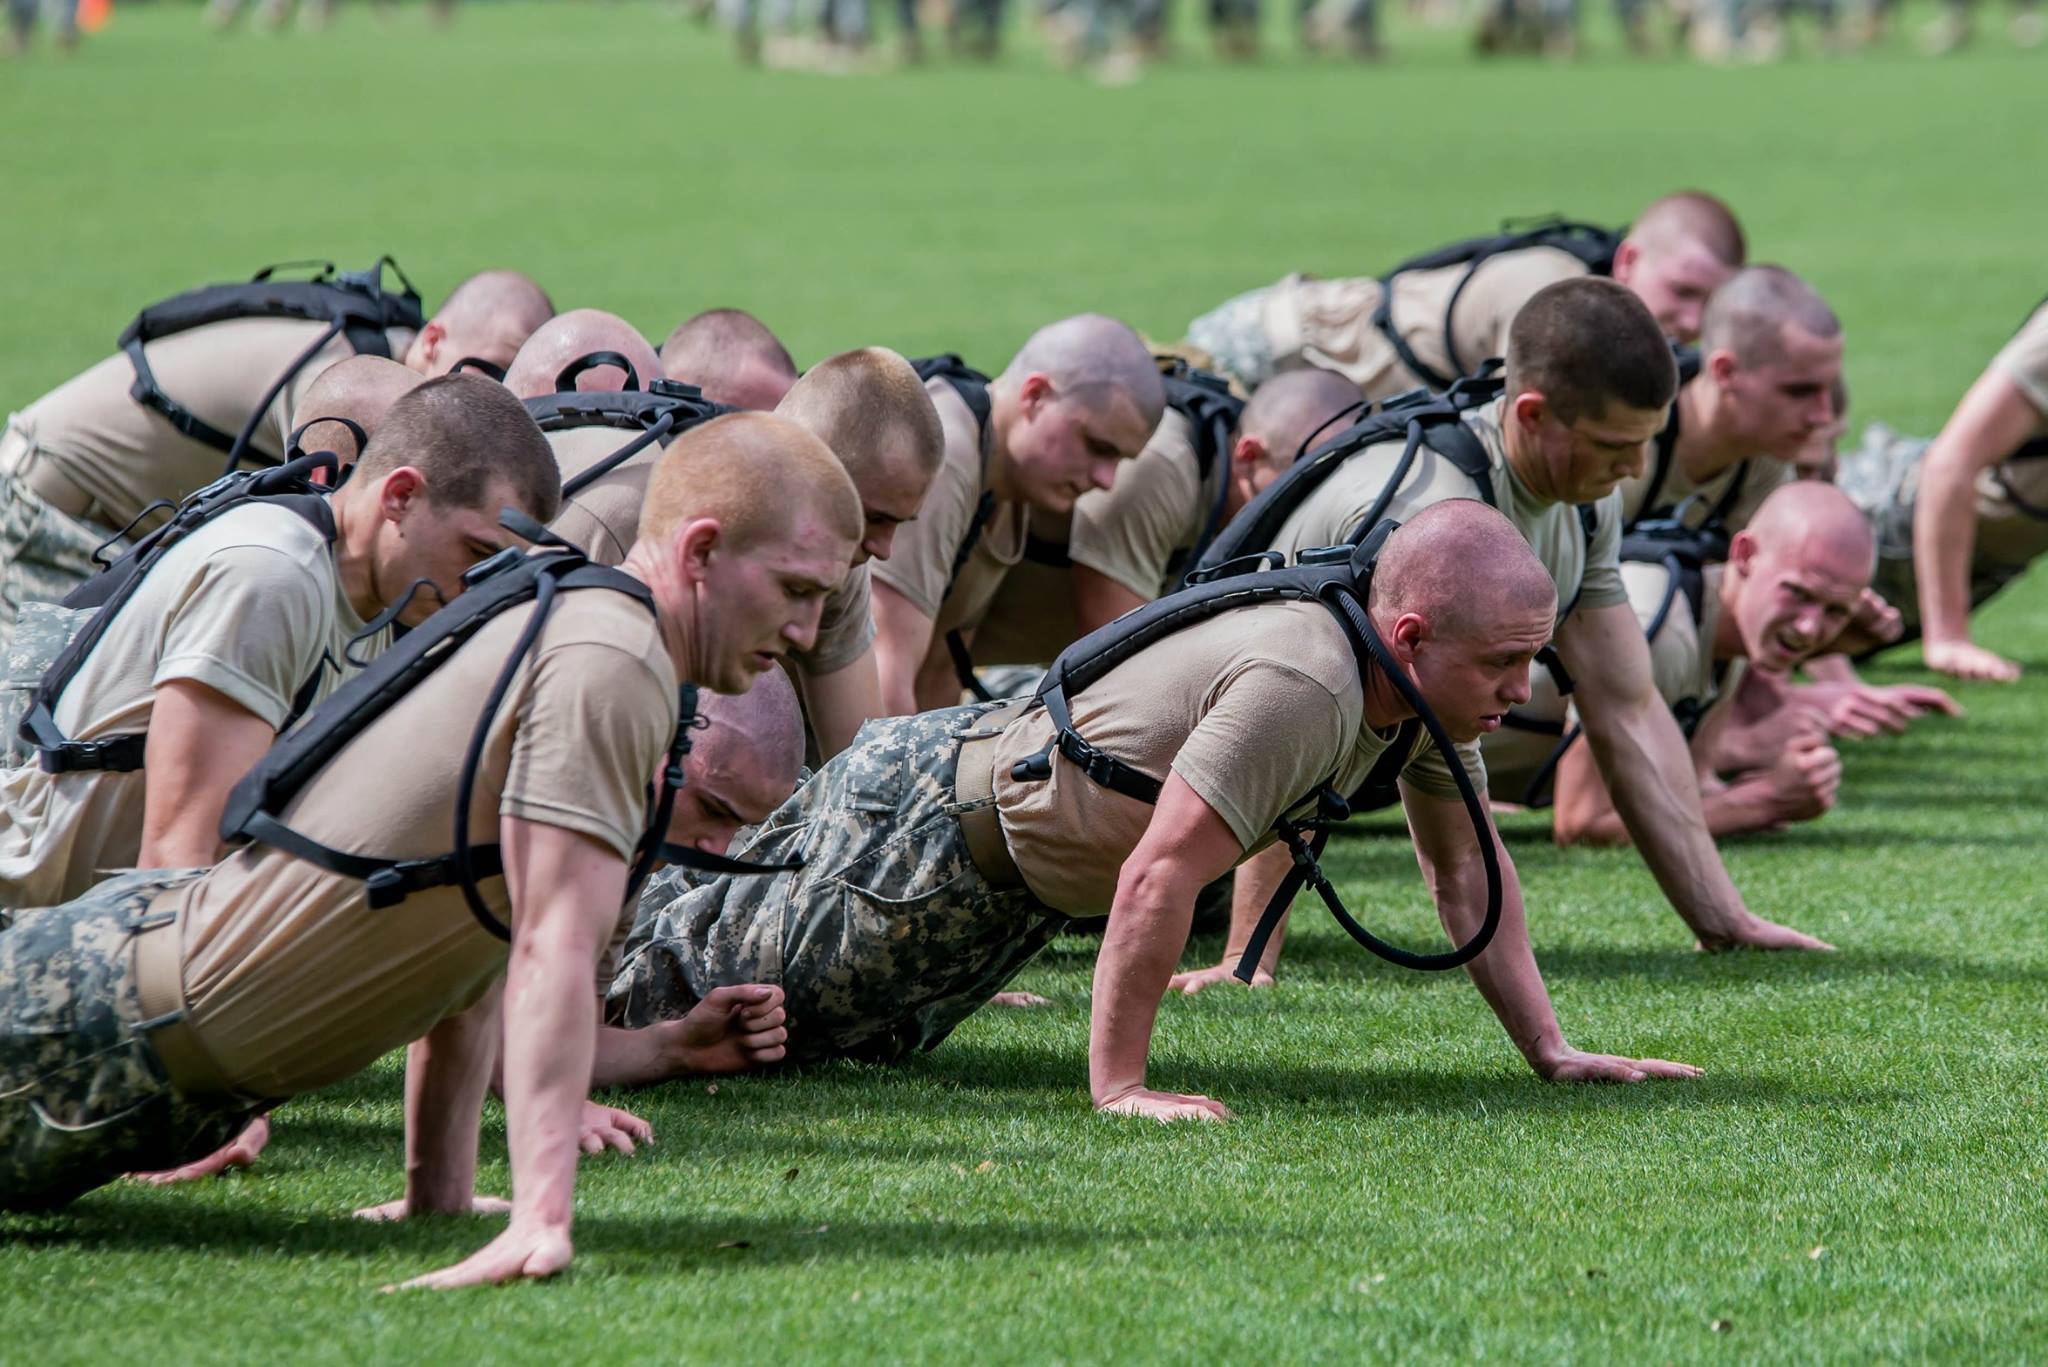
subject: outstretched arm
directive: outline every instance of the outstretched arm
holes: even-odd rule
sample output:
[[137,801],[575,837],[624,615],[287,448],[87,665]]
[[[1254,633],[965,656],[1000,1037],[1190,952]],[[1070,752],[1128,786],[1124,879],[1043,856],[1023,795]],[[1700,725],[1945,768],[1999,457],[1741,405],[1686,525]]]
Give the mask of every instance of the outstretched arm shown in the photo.
[[850,745],[855,734],[864,723],[885,715],[876,647],[873,643],[855,661],[840,669],[824,675],[803,675],[802,688],[808,718],[822,759],[829,759]]
[[872,604],[877,632],[873,650],[878,678],[882,716],[912,715],[917,712],[917,688],[919,673],[932,647],[935,621],[900,593],[878,578],[872,586]]
[[1647,642],[1631,609],[1623,603],[1573,612],[1557,635],[1557,648],[1576,685],[1576,704],[1592,753],[1624,826],[1672,905],[1708,949],[1742,945],[1776,948],[1826,948],[1822,941],[1753,915],[1731,882],[1707,827],[1693,764],[1678,724],[1654,687]]
[[188,679],[171,679],[156,687],[145,750],[145,809],[138,868],[186,868],[210,866],[220,857],[219,823],[230,790],[268,750],[276,738],[273,728],[262,718],[207,685]]
[[1978,475],[2005,457],[2037,429],[2043,418],[2009,376],[1993,366],[1974,383],[1923,457],[1913,528],[1915,572],[1920,597],[1924,655],[1930,668],[1962,678],[2012,682],[2019,677],[2018,665],[1972,643],[1969,627],[1971,566],[1976,538],[1975,486]]
[[[1701,804],[1709,832],[1716,838],[1777,828],[1789,822],[1816,818],[1832,807],[1841,772],[1840,756],[1826,744],[1825,732],[1811,714],[1800,714],[1808,719],[1767,767],[1725,786],[1702,787]],[[1561,760],[1556,771],[1553,834],[1557,844],[1627,845],[1629,838],[1587,745],[1575,742]],[[1710,743],[1703,737],[1694,746],[1696,762],[1702,745]]]
[[1228,870],[1243,852],[1231,828],[1178,773],[1170,773],[1143,837],[1122,866],[1095,972],[1091,1014],[1090,1085],[1096,1109],[1163,1120],[1228,1118],[1229,1112],[1213,1098],[1148,1090],[1146,1086],[1149,1048],[1158,1008],[1185,944],[1199,890]]
[[[1530,1068],[1548,1080],[1638,1082],[1649,1077],[1695,1077],[1700,1070],[1687,1064],[1584,1053],[1566,1043],[1531,950],[1518,877],[1489,817],[1485,837],[1494,843],[1503,883],[1501,916],[1494,938],[1466,970]],[[1404,782],[1401,788],[1420,867],[1448,935],[1461,944],[1480,928],[1486,911],[1487,885],[1476,832],[1462,804],[1426,796]]]
[[504,1074],[513,1193],[511,1222],[505,1232],[469,1259],[407,1284],[440,1288],[550,1275],[569,1264],[573,1190],[579,1151],[579,1115],[589,1090],[599,1014],[592,986],[596,965],[624,901],[627,865],[613,850],[588,835],[508,816],[500,822],[506,881],[515,912],[515,931],[505,986]]

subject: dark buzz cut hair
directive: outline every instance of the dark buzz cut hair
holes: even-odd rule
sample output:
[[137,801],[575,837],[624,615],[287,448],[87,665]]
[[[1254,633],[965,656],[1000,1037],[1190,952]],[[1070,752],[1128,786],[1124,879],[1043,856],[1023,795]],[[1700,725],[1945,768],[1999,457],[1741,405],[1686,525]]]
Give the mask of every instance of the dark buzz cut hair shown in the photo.
[[1586,416],[1599,416],[1612,404],[1640,411],[1660,410],[1671,404],[1678,387],[1678,372],[1670,344],[1645,304],[1628,288],[1605,278],[1580,277],[1554,283],[1535,294],[1513,319],[1508,335],[1505,390],[1510,399],[1529,390],[1541,393],[1560,420],[1568,424]]
[[557,517],[562,499],[559,469],[554,453],[523,404],[498,382],[473,374],[455,373],[426,381],[396,399],[379,425],[359,463],[355,479],[376,479],[406,465],[425,475],[428,500],[443,508],[482,508],[507,483],[520,510],[544,524]]

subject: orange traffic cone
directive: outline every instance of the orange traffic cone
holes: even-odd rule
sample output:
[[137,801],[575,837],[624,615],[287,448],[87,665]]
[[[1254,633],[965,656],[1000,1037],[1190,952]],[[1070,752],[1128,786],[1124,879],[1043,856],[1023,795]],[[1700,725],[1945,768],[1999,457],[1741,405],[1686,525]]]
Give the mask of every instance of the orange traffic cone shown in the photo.
[[78,26],[85,33],[98,33],[111,22],[113,11],[113,0],[80,0],[77,17]]

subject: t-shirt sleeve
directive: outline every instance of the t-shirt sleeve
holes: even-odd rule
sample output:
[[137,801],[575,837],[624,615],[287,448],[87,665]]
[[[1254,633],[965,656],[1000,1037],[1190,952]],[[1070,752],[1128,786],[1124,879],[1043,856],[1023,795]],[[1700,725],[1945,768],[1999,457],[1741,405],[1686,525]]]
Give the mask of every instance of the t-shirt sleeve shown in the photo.
[[602,505],[606,500],[601,482],[565,503],[549,529],[587,552],[593,562],[602,565],[616,565],[622,562],[628,548]]
[[937,619],[951,577],[953,561],[969,529],[980,493],[980,454],[971,429],[956,425],[951,413],[952,405],[940,406],[948,450],[916,518],[898,530],[890,558],[874,565],[874,578],[894,590],[927,617]]
[[[1410,757],[1401,772],[1401,778],[1406,783],[1429,796],[1451,802],[1462,800],[1448,765],[1425,731],[1418,731]],[[1477,794],[1483,801],[1487,794],[1487,777],[1479,742],[1454,742],[1454,748]]]
[[806,674],[816,677],[832,674],[851,665],[870,647],[876,635],[871,610],[870,566],[865,564],[854,569],[826,598],[813,648],[792,656]]
[[1246,849],[1259,841],[1279,817],[1330,776],[1352,743],[1342,702],[1321,682],[1284,664],[1256,659],[1225,675],[1209,708],[1174,757],[1171,768],[1221,817]]
[[[1581,588],[1576,607],[1588,609],[1599,609],[1627,602],[1627,594],[1621,577],[1619,553],[1622,521],[1621,495],[1618,489],[1600,500],[1596,507],[1596,529],[1587,553]],[[1575,520],[1579,514],[1575,508],[1572,514]]]
[[1192,545],[1201,527],[1203,491],[1185,419],[1170,411],[1146,449],[1120,468],[1111,490],[1086,493],[1074,506],[1069,558],[1147,600],[1159,595],[1174,553]]
[[574,831],[601,841],[623,859],[631,859],[645,825],[647,792],[675,731],[677,697],[638,655],[611,645],[580,640],[544,650],[538,658],[522,698],[500,805],[500,814]]
[[293,699],[323,659],[333,607],[331,578],[312,572],[294,556],[265,546],[242,544],[222,547],[204,560],[171,611],[151,687],[188,679],[213,689],[277,729],[290,713]]
[[2018,387],[2041,416],[2048,420],[2048,305],[2035,312],[2029,320],[1994,358],[1993,365],[2003,373]]

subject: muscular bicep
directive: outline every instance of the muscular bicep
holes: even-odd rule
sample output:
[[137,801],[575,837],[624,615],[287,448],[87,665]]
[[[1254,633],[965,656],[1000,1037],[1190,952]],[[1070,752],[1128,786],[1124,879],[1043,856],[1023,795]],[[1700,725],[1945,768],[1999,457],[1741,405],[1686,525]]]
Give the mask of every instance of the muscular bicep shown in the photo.
[[1177,773],[1169,773],[1146,830],[1125,865],[1126,872],[1169,864],[1178,875],[1200,886],[1219,878],[1243,857],[1245,848],[1224,818]]
[[1148,600],[1105,574],[1076,564],[1070,573],[1071,589],[1079,634],[1085,635],[1143,605]]
[[1966,394],[1927,453],[1924,479],[1935,480],[1940,478],[1969,479],[2003,459],[2041,427],[2046,416],[2008,376],[1995,367],[1981,376]]
[[1580,714],[1596,726],[1605,709],[1627,705],[1642,706],[1657,702],[1648,645],[1632,609],[1624,602],[1598,607],[1575,608],[1558,630],[1554,644],[1573,682]]
[[145,752],[145,807],[142,840],[138,861],[140,867],[195,867],[213,864],[219,856],[219,823],[228,794],[244,774],[267,752],[276,737],[271,723],[210,686],[188,679],[175,679],[156,688]]
[[919,671],[933,644],[934,619],[878,577],[872,587],[872,605],[876,626],[875,655],[881,699],[885,715],[906,715],[916,710],[916,686]]

